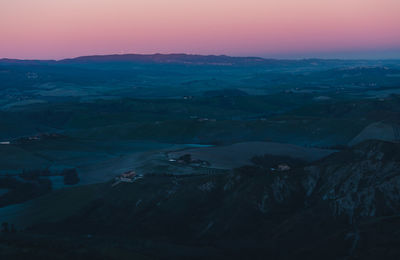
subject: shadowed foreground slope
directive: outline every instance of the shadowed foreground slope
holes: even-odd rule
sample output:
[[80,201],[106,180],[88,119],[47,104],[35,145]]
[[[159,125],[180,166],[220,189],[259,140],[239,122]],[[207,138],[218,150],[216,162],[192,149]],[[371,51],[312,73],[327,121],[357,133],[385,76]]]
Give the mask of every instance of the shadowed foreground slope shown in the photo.
[[[400,221],[400,175],[398,171],[400,164],[400,144],[375,141],[369,141],[331,155],[311,165],[294,164],[291,170],[283,172],[271,172],[261,164],[239,168],[230,174],[179,177],[169,176],[148,176],[134,183],[125,183],[113,187],[108,183],[60,191],[36,201],[46,204],[46,209],[39,222],[50,221],[42,224],[36,223],[26,231],[13,234],[2,234],[0,242],[0,256],[12,257],[29,253],[32,258],[50,254],[52,259],[86,259],[90,257],[101,259],[141,259],[147,257],[154,259],[178,258],[185,259],[237,258],[266,259],[288,258],[325,259],[375,259],[379,256],[389,260],[400,257],[398,246]],[[64,205],[78,205],[60,212],[57,204],[62,199]],[[25,218],[36,218],[32,212],[26,212]],[[86,194],[80,199],[74,193]]]

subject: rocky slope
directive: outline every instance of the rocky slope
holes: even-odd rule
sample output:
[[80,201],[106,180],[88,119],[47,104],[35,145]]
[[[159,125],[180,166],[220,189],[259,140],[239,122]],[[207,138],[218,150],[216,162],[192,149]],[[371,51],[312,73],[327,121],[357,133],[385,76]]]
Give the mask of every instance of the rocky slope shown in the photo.
[[[264,259],[268,258],[275,259],[398,259],[400,252],[398,245],[400,234],[397,230],[400,226],[400,144],[377,141],[369,141],[339,152],[311,164],[293,164],[291,170],[279,172],[273,171],[261,164],[239,168],[230,174],[206,176],[147,176],[138,182],[113,186],[108,183],[97,189],[90,202],[70,217],[54,223],[46,223],[33,226],[27,234],[34,237],[38,235],[53,241],[60,237],[73,237],[67,243],[86,243],[81,238],[89,236],[92,244],[110,239],[155,259]],[[90,245],[84,247],[90,254],[94,249]],[[39,246],[43,251],[47,246]],[[124,259],[122,255],[114,259]],[[105,255],[111,259],[113,255]]]

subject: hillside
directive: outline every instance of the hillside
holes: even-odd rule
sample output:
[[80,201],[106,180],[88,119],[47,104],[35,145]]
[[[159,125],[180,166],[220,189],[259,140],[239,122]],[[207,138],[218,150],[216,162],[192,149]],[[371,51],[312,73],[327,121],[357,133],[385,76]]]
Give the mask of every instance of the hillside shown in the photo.
[[391,142],[399,142],[400,140],[400,130],[398,125],[396,124],[386,124],[382,122],[377,122],[367,126],[363,131],[355,137],[353,138],[349,144],[350,145],[355,145],[367,140],[379,140]]
[[[36,219],[36,223],[49,222],[34,225],[25,236],[17,237],[14,243],[23,240],[27,251],[32,250],[29,240],[40,234],[41,239],[51,239],[56,234],[65,234],[68,248],[84,241],[82,237],[89,235],[97,243],[105,239],[118,239],[126,247],[156,259],[170,258],[181,259],[189,258],[196,259],[241,259],[246,258],[263,259],[267,256],[276,259],[306,258],[311,259],[336,259],[341,258],[374,259],[378,256],[394,260],[400,253],[397,246],[400,208],[399,198],[400,176],[397,170],[400,165],[400,144],[375,141],[369,141],[331,155],[324,159],[304,166],[298,165],[286,172],[273,173],[259,165],[239,168],[227,175],[211,175],[186,177],[150,176],[131,184],[121,184],[113,188],[110,183],[64,190],[36,200],[36,212],[28,210],[17,219]],[[60,200],[64,201],[63,205],[76,205],[61,211],[53,206]],[[94,252],[94,248],[89,244],[84,247],[87,253]],[[84,199],[77,206],[73,201],[78,198],[85,194]],[[36,252],[41,252],[40,242]],[[46,243],[41,247],[44,251]],[[77,256],[83,256],[76,251]],[[55,244],[62,243],[56,240]]]

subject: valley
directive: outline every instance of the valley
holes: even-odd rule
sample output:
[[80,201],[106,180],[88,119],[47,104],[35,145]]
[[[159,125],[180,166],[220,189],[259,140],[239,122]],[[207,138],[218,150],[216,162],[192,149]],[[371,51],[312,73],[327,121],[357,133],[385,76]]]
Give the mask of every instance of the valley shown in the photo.
[[263,259],[267,254],[272,259],[374,259],[378,256],[395,260],[400,254],[397,246],[400,208],[399,186],[400,60],[278,60],[249,57],[209,56],[179,54],[126,55],[92,56],[56,61],[0,60],[0,223],[4,224],[0,237],[0,257],[6,259],[14,254],[21,258],[41,259],[48,253],[58,259]]

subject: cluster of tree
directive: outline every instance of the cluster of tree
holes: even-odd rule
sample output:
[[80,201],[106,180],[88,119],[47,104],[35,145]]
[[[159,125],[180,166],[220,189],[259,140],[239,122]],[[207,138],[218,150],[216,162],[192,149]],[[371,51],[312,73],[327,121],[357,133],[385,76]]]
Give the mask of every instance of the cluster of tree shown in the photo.
[[12,225],[8,224],[10,223],[4,222],[1,224],[1,232],[4,233],[15,233],[17,231],[14,224],[10,224]]
[[183,161],[183,162],[188,164],[192,162],[192,159],[191,154],[187,154],[180,156],[178,159],[178,161]]
[[210,166],[210,163],[208,161],[198,160],[199,159],[193,160],[191,154],[184,154],[178,158],[178,162],[182,162],[186,164],[198,164],[204,166]]
[[60,173],[55,173],[51,172],[48,168],[44,169],[25,170],[18,176],[25,180],[32,181],[38,180],[39,178],[43,177],[56,176],[60,176],[60,175],[64,177],[64,184],[67,185],[74,185],[78,183],[80,181],[77,170],[74,168],[69,169],[65,169]]
[[0,178],[0,188],[5,189],[14,189],[21,183],[17,179],[13,177],[7,176],[8,177],[4,177]]
[[46,169],[42,169],[26,170],[25,168],[19,176],[22,178],[26,180],[36,180],[40,178],[41,177],[45,177],[52,176],[52,175],[51,171],[47,168]]
[[24,181],[26,180],[20,180],[14,177],[6,177],[4,178],[0,178],[0,188],[10,189],[9,191],[0,197],[0,207],[14,204],[21,203],[34,198],[46,194],[52,190],[52,184],[49,179],[41,178],[34,180]]
[[76,169],[72,168],[73,169],[66,169],[59,173],[53,173],[48,169],[25,170],[17,176],[10,176],[0,177],[0,188],[6,189],[9,191],[1,196],[0,197],[0,207],[24,202],[42,195],[46,194],[52,190],[52,181],[46,177],[53,176],[63,176],[65,185],[73,185],[78,184],[80,180]]

